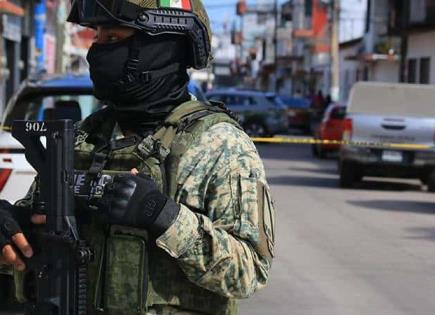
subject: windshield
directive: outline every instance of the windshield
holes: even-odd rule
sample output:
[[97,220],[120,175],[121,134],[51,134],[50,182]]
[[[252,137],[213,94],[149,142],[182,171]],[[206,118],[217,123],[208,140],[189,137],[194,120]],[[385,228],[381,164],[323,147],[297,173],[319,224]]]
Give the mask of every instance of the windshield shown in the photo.
[[435,117],[435,86],[427,85],[401,84],[375,83],[371,82],[357,83],[352,90],[350,99],[348,113],[355,113],[381,115],[391,115],[403,117]]
[[29,97],[18,99],[16,103],[11,103],[8,107],[5,119],[5,127],[11,127],[13,120],[42,120],[65,119],[71,119],[74,121],[78,121],[83,119],[102,107],[102,103],[92,95],[84,94],[72,94],[50,95],[36,95]]

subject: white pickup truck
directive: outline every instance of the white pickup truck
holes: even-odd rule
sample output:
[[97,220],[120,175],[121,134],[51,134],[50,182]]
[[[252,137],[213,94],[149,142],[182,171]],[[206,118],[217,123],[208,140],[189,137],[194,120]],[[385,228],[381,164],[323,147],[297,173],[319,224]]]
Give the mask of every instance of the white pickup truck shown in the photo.
[[[350,188],[357,182],[362,180],[364,176],[374,176],[404,178],[417,178],[427,185],[429,191],[435,192],[435,86],[430,85],[396,84],[365,82],[360,82],[355,85],[351,93],[345,123],[343,140],[352,142],[341,147],[339,161],[340,185],[344,188]],[[385,147],[389,144],[409,144],[413,146],[402,148],[398,146],[393,148]]]

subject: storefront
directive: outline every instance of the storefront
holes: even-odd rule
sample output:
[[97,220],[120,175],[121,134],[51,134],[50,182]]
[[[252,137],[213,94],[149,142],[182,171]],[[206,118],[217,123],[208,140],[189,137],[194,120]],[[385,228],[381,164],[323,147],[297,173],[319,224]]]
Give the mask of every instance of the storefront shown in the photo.
[[6,102],[18,87],[23,76],[27,76],[29,64],[28,63],[29,58],[31,34],[30,29],[32,23],[28,23],[25,16],[31,16],[29,12],[25,12],[32,6],[27,0],[26,6],[22,6],[20,1],[16,1],[0,0],[0,21],[1,25],[0,58],[0,113],[3,113]]

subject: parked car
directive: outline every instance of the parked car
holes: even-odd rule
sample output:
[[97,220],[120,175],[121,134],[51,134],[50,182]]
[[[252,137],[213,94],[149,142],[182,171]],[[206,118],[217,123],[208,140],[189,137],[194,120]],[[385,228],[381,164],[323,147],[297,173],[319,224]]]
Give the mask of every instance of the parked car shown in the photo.
[[[435,191],[435,151],[434,147],[435,123],[435,86],[423,85],[373,83],[363,82],[355,85],[351,93],[344,125],[344,132],[343,139],[366,144],[365,146],[343,145],[340,150],[339,164],[340,182],[341,187],[351,187],[365,176],[378,176],[404,178],[418,178],[428,185],[428,191]],[[378,145],[390,143],[421,145],[425,148],[405,148],[395,149],[383,148]]]
[[237,115],[245,131],[251,136],[257,136],[261,137],[274,135],[281,132],[287,132],[288,126],[288,122],[286,116],[285,108],[270,101],[265,93],[256,91],[246,91],[227,89],[229,90],[217,90],[207,93],[207,98],[210,100],[218,101],[223,103],[233,112]]
[[[319,140],[341,141],[343,136],[344,128],[344,121],[346,113],[346,106],[338,103],[334,103],[329,106],[325,112],[322,120],[318,128],[314,132],[314,137]],[[315,157],[324,158],[328,153],[333,152],[337,152],[340,148],[340,144],[320,144],[312,144],[312,152]]]
[[312,116],[311,101],[308,99],[300,97],[293,97],[281,95],[275,96],[276,101],[280,103],[286,107],[289,125],[289,128],[298,129],[307,134],[311,133],[311,124]]

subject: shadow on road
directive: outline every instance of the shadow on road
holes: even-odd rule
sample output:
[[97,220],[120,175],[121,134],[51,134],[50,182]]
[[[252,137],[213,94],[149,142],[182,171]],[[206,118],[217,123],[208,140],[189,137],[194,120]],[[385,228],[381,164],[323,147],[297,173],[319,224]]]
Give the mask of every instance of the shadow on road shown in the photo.
[[393,182],[378,180],[372,180],[374,179],[366,180],[366,179],[361,182],[355,185],[355,189],[366,190],[390,191],[422,191],[422,186],[418,184],[414,184],[401,182]]
[[335,168],[317,168],[299,167],[290,167],[287,169],[291,171],[304,172],[318,174],[336,175],[337,173],[337,169]]
[[[311,176],[276,176],[267,178],[270,185],[291,186],[299,186],[319,188],[340,189],[339,187],[338,176],[321,177]],[[392,182],[372,180],[365,180],[355,185],[354,190],[364,190],[401,192],[406,191],[421,191],[421,185],[399,182]],[[331,170],[319,170],[313,169],[312,172],[323,173],[329,173]]]
[[294,186],[304,186],[320,188],[338,188],[338,179],[329,177],[321,177],[299,176],[280,176],[278,177],[268,177],[268,181],[270,185],[278,185],[285,186],[283,185]]
[[408,239],[423,240],[428,240],[435,241],[435,227],[415,227],[411,228],[407,228],[406,231],[414,235],[409,236],[405,237]]
[[384,211],[399,212],[406,212],[424,214],[435,214],[435,202],[410,201],[398,200],[361,200],[359,201],[347,201],[349,204],[360,207],[371,209]]

